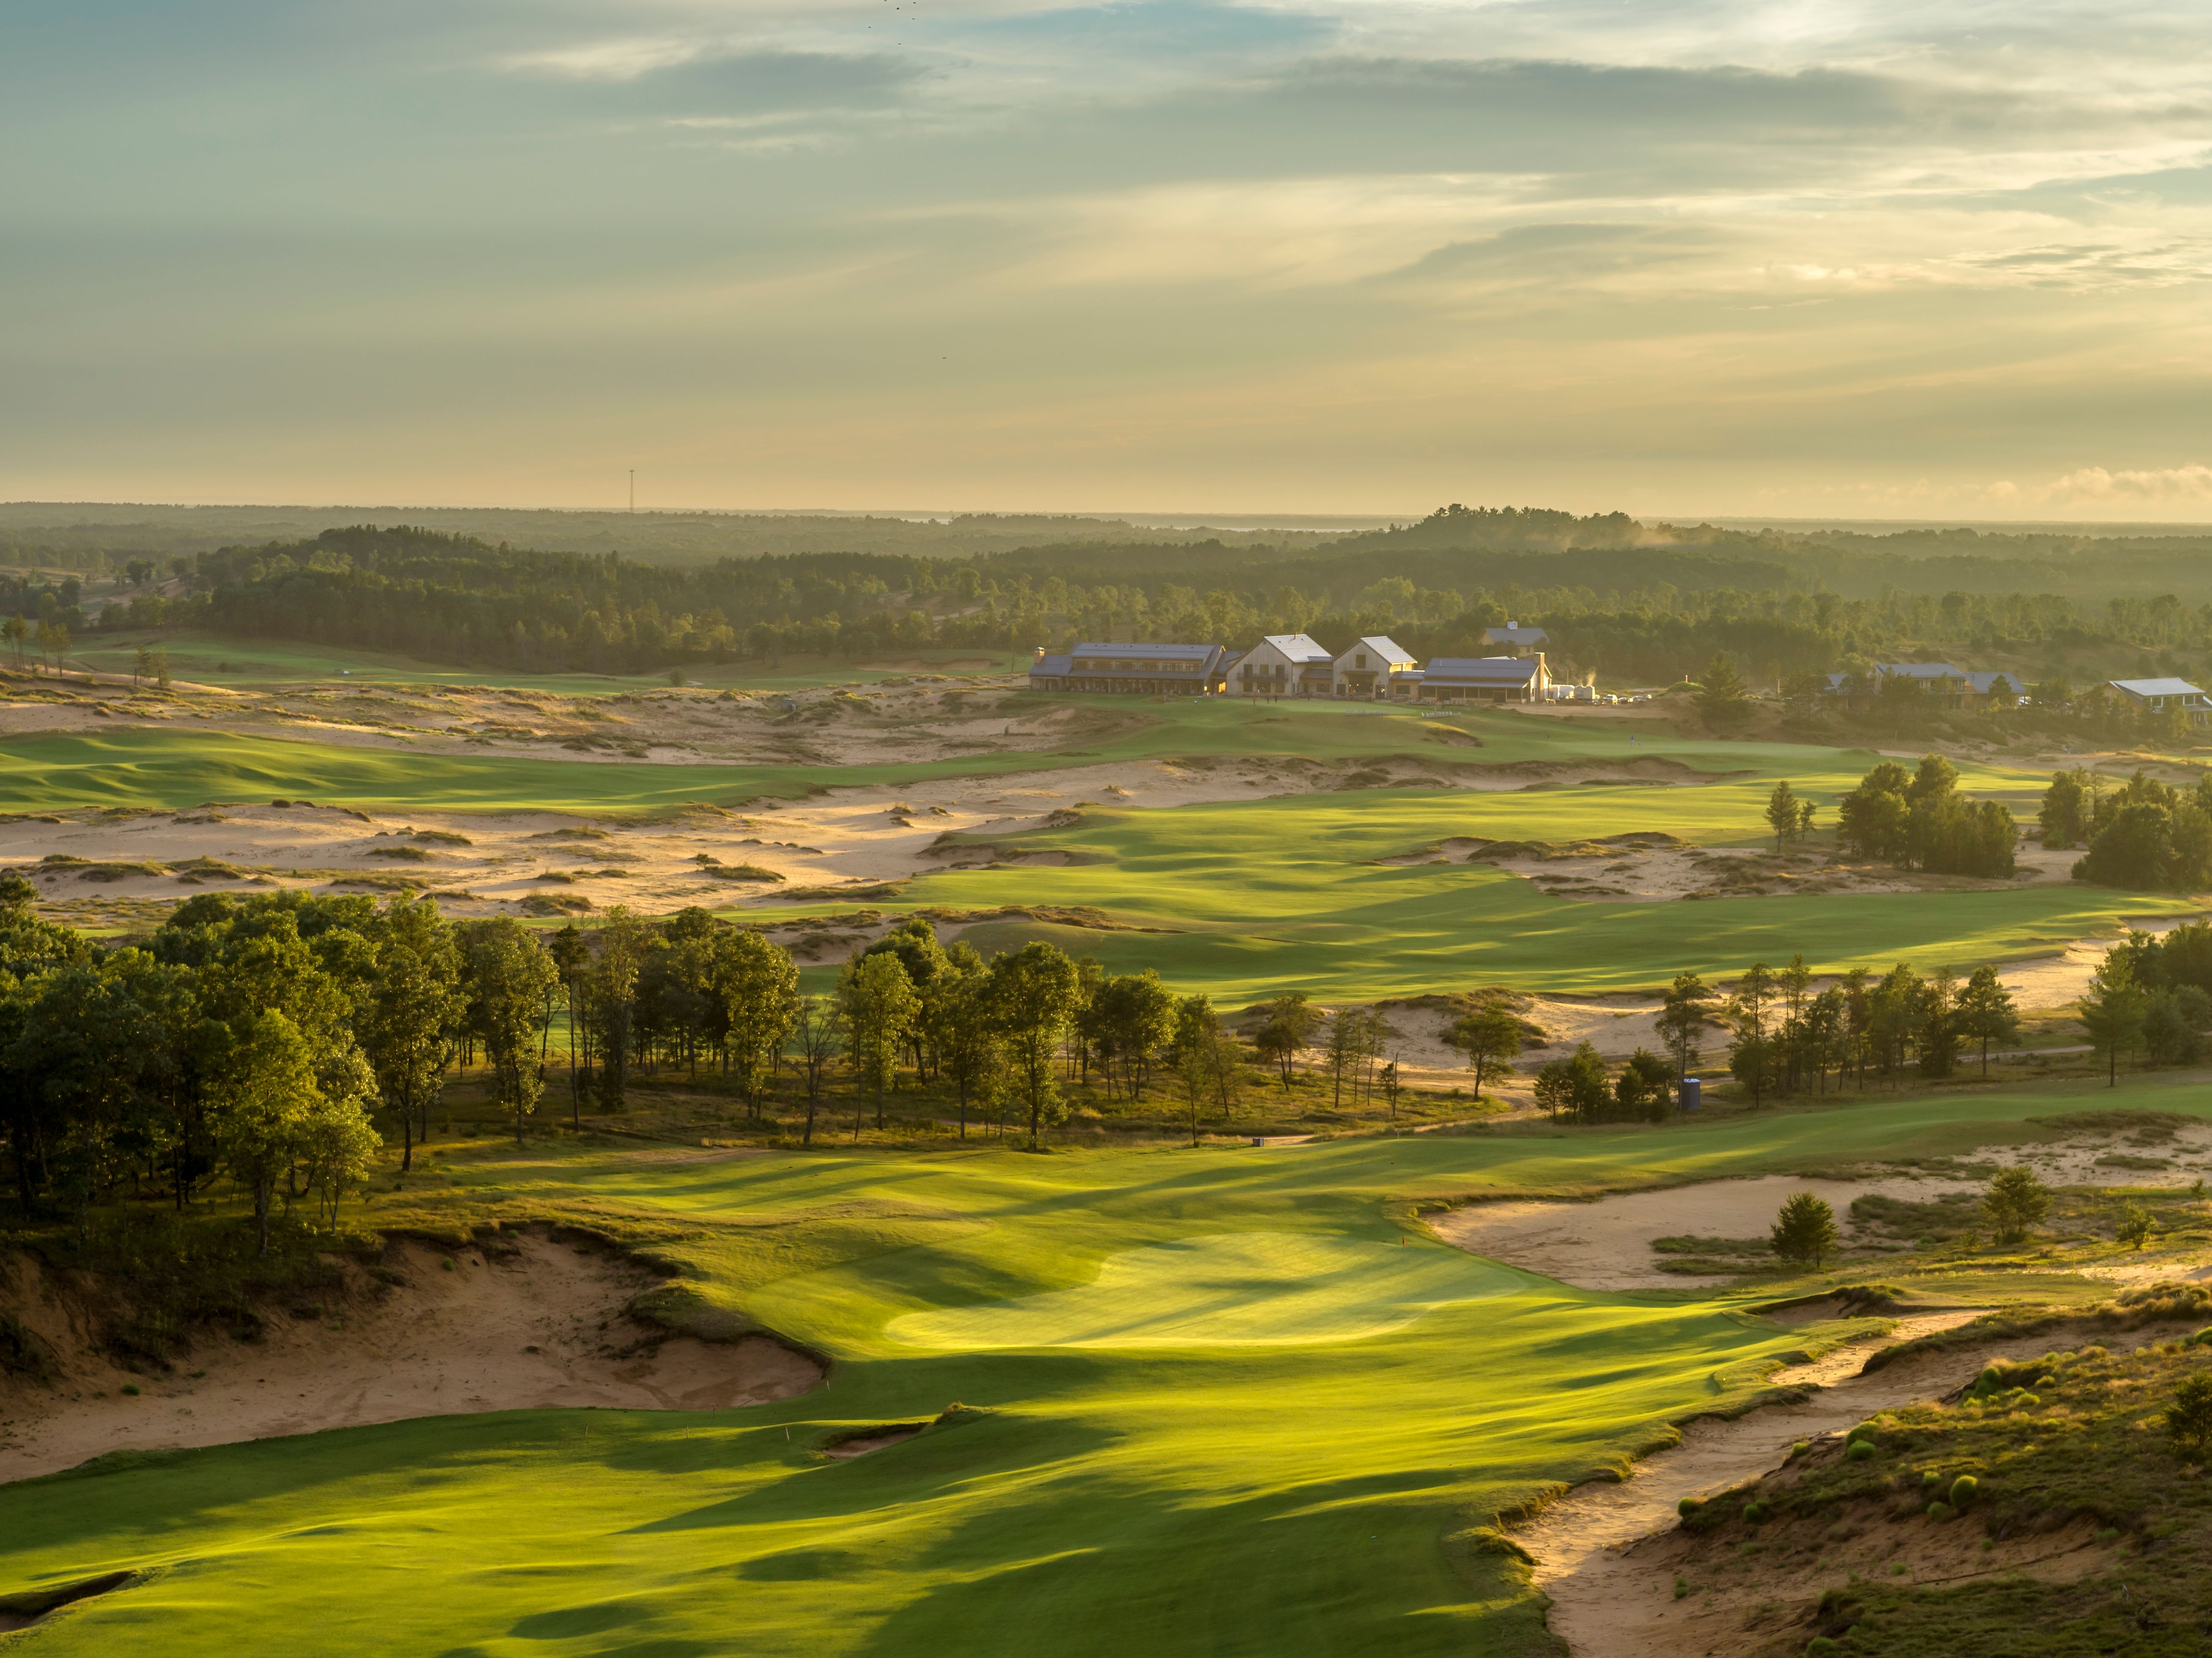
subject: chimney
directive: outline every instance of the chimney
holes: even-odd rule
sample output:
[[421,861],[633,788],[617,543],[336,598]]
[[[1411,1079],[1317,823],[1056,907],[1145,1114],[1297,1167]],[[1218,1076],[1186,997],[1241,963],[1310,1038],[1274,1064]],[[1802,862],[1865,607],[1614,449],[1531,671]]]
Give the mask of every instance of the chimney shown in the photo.
[[1036,661],[1041,662],[1046,654],[1045,647],[1041,645],[1035,647],[1034,658]]

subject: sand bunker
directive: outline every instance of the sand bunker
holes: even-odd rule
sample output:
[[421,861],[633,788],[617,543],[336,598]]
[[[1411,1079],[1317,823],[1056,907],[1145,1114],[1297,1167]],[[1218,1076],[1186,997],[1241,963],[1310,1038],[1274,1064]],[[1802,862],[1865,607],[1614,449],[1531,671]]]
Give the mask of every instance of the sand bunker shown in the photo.
[[1589,1290],[1630,1290],[1683,1285],[1683,1275],[1662,1272],[1650,1241],[1666,1236],[1758,1237],[1765,1236],[1783,1200],[1795,1193],[1811,1190],[1835,1210],[1848,1248],[1852,1238],[1849,1206],[1856,1197],[1877,1193],[1929,1201],[1942,1192],[1971,1189],[1965,1182],[1907,1178],[1853,1181],[1764,1176],[1617,1195],[1589,1202],[1511,1201],[1474,1205],[1429,1218],[1431,1230],[1447,1243]]
[[[1587,1290],[1624,1290],[1683,1286],[1689,1275],[1662,1271],[1651,1242],[1661,1237],[1756,1238],[1765,1236],[1784,1199],[1808,1190],[1827,1201],[1837,1216],[1844,1251],[1895,1246],[1894,1240],[1863,1236],[1850,1218],[1850,1205],[1856,1198],[1879,1194],[1926,1204],[1948,1194],[1979,1193],[1981,1181],[1927,1175],[1896,1175],[1853,1180],[1769,1175],[1692,1184],[1609,1196],[1589,1202],[1516,1200],[1475,1204],[1429,1217],[1435,1236],[1459,1248]],[[2190,1187],[2212,1163],[2212,1125],[2158,1129],[2151,1157],[2142,1156],[2144,1142],[2110,1132],[2086,1132],[2062,1139],[1987,1150],[1977,1155],[1989,1164],[2025,1164],[2049,1185]],[[2091,1271],[2118,1281],[2178,1274],[2209,1253],[2168,1250]]]
[[64,1307],[34,1293],[21,1299],[18,1315],[64,1357],[64,1377],[57,1388],[19,1384],[0,1394],[0,1482],[57,1471],[108,1451],[210,1445],[434,1415],[559,1406],[715,1411],[791,1398],[814,1387],[823,1376],[817,1363],[764,1337],[714,1345],[684,1337],[656,1341],[659,1333],[624,1316],[631,1298],[658,1280],[623,1260],[525,1235],[511,1256],[489,1257],[473,1248],[448,1253],[413,1241],[394,1242],[385,1262],[403,1281],[383,1296],[329,1309],[323,1318],[272,1321],[264,1339],[247,1345],[210,1335],[167,1377],[130,1376],[92,1353]]
[[843,1439],[823,1448],[823,1455],[833,1460],[849,1460],[905,1442],[919,1435],[926,1424],[914,1424]]

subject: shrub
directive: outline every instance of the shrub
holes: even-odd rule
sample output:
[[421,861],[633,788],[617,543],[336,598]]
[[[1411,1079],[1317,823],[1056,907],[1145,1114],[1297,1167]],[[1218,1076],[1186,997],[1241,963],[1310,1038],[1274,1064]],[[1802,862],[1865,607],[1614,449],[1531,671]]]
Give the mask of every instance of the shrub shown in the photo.
[[2021,1165],[2001,1169],[1992,1179],[1983,1199],[1984,1207],[1996,1228],[1999,1243],[2018,1242],[2048,1214],[2051,1202],[2051,1194],[2031,1169]]
[[2176,1388],[2173,1402],[2165,1414],[2164,1425],[2179,1450],[2201,1459],[2212,1446],[2212,1377],[2200,1371],[2185,1377]]
[[2151,1212],[2142,1205],[2130,1201],[2124,1206],[2116,1232],[2116,1241],[2138,1251],[2144,1248],[2154,1235],[2154,1224]]
[[1782,1204],[1770,1234],[1773,1252],[1785,1261],[1819,1267],[1825,1257],[1836,1250],[1838,1235],[1832,1208],[1823,1199],[1808,1191],[1793,1194]]
[[1929,1503],[1926,1510],[1927,1517],[1936,1523],[1946,1523],[1955,1517],[1956,1510],[1949,1504],[1939,1499]]
[[1879,1430],[1879,1424],[1870,1421],[1854,1425],[1846,1434],[1846,1443],[1855,1443],[1864,1440],[1869,1442],[1875,1436]]
[[1843,1653],[1845,1649],[1833,1638],[1823,1636],[1817,1636],[1808,1642],[1804,1649],[1807,1658],[1822,1658],[1822,1655],[1836,1655]]
[[1745,1504],[1741,1511],[1741,1518],[1745,1523],[1755,1525],[1767,1518],[1768,1509],[1766,1504],[1758,1500],[1753,1500]]
[[1700,1500],[1693,1497],[1686,1496],[1678,1502],[1678,1515],[1686,1518],[1698,1512],[1704,1506]]
[[1961,1475],[1953,1482],[1949,1489],[1948,1503],[1955,1509],[1962,1509],[1966,1507],[1978,1488],[1978,1479],[1973,1475]]
[[1877,1455],[1876,1448],[1871,1440],[1862,1439],[1851,1442],[1846,1453],[1847,1459],[1853,1461],[1861,1461],[1871,1460]]

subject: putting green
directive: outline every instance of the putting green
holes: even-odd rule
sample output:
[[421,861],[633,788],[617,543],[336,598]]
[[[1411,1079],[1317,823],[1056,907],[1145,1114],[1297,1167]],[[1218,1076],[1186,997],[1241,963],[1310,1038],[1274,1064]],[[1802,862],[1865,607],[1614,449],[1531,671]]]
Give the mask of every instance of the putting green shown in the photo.
[[1110,1256],[1092,1284],[996,1305],[910,1315],[893,1321],[884,1333],[896,1341],[942,1349],[1075,1347],[1177,1347],[1342,1342],[1399,1330],[1437,1308],[1527,1288],[1526,1276],[1491,1263],[1353,1240],[1255,1231],[1150,1245]]

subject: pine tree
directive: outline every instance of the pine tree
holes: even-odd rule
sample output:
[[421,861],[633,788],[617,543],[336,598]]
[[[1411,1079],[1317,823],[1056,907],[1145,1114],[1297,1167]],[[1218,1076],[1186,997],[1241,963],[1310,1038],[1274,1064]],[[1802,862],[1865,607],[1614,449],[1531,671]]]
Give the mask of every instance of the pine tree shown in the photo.
[[2092,977],[2089,994],[2078,1002],[2078,1016],[2095,1049],[2104,1052],[2108,1059],[2108,1086],[2116,1085],[2118,1053],[2134,1045],[2141,1036],[2146,1011],[2144,994],[2136,981],[2130,956],[2124,947],[2114,947]]
[[1800,835],[1809,823],[1808,812],[1786,780],[1778,780],[1771,793],[1764,816],[1775,835],[1777,853],[1785,850],[1788,844]]
[[1706,724],[1717,731],[1741,726],[1749,718],[1752,711],[1747,686],[1726,654],[1717,652],[1704,671],[1696,701]]
[[1827,1255],[1837,1250],[1839,1235],[1832,1206],[1812,1192],[1800,1192],[1784,1200],[1770,1233],[1771,1248],[1778,1258],[1796,1265],[1810,1265],[1817,1270]]

